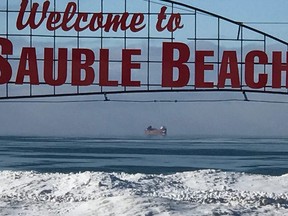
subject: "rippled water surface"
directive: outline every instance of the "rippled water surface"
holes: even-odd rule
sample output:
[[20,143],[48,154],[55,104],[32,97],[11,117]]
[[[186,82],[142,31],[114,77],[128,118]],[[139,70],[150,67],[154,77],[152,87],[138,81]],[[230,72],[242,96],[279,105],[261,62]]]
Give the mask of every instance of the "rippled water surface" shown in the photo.
[[211,169],[272,175],[280,175],[288,172],[288,138],[197,138],[153,137],[146,137],[99,138],[76,138],[18,137],[0,137],[0,170],[33,170],[41,172],[60,172],[64,173],[84,171],[95,171],[114,172],[164,174],[186,171],[191,171],[208,168]]

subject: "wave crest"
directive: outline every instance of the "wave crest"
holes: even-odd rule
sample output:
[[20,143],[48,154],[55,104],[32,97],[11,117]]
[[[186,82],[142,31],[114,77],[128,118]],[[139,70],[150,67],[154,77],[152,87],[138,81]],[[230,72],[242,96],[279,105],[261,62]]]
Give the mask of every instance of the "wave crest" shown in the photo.
[[288,175],[278,176],[269,176],[230,172],[224,172],[217,170],[198,170],[200,171],[178,173],[167,175],[161,175],[93,172],[73,173],[66,174],[60,173],[45,173],[4,171],[0,172],[0,210],[0,214],[14,213],[19,211],[32,215],[41,212],[52,212],[52,214],[65,214],[72,211],[76,215],[81,213],[107,215],[116,211],[122,215],[135,215],[140,212],[150,215],[167,212],[171,215],[180,211],[182,216],[197,212],[200,214],[220,212],[232,215],[236,212],[248,215],[252,212],[265,213],[270,212],[288,213]]

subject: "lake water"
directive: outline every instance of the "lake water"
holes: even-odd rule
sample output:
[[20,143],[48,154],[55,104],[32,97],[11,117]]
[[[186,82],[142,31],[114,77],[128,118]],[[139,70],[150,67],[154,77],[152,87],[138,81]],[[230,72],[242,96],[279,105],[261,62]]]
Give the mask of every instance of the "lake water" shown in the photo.
[[0,137],[0,169],[4,170],[50,172],[60,172],[64,173],[90,171],[117,172],[135,173],[164,174],[187,171],[193,171],[203,169],[219,169],[225,171],[231,171],[270,175],[279,175],[288,173],[288,138],[219,138],[187,137],[181,138],[167,136],[165,137],[144,137],[98,138],[79,138],[25,137]]

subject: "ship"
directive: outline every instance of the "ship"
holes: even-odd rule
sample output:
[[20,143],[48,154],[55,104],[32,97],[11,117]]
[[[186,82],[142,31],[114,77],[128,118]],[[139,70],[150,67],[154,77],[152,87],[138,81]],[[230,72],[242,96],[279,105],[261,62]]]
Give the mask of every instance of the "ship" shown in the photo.
[[145,130],[145,134],[148,135],[160,135],[165,136],[167,133],[167,128],[165,126],[161,126],[160,129],[156,128],[154,128],[151,126],[147,127]]

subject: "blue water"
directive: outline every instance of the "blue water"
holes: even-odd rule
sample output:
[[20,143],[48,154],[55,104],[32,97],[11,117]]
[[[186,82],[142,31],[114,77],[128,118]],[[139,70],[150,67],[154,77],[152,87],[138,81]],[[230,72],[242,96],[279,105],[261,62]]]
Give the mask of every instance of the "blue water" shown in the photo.
[[40,172],[60,172],[64,173],[88,171],[121,172],[131,173],[168,174],[178,172],[199,170],[200,169],[218,169],[226,171],[231,171],[271,175],[279,175],[288,173],[288,138],[217,138],[213,137],[207,138],[200,137],[196,138],[163,137],[145,137],[97,138],[74,138],[28,137],[10,137],[0,137],[0,170],[28,171],[32,170]]

